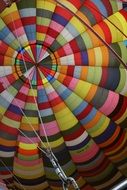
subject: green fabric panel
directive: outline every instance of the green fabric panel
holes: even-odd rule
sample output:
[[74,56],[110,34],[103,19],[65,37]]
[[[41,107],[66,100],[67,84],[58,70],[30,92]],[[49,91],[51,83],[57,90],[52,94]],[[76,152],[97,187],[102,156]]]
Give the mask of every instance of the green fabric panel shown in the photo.
[[18,2],[17,5],[18,9],[31,8],[35,8],[36,6],[36,0],[28,0],[28,3],[27,0],[22,0]]

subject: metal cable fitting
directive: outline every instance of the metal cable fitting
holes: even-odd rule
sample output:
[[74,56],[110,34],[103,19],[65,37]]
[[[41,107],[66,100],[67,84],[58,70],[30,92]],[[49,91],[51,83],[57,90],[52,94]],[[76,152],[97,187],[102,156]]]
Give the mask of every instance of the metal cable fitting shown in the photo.
[[73,180],[75,179],[71,177],[67,177],[60,165],[56,157],[52,151],[53,150],[48,149],[47,152],[46,156],[49,158],[54,168],[55,172],[59,178],[62,182],[63,188],[63,190],[68,190],[68,188],[71,184],[73,186],[75,190],[80,190],[75,180]]

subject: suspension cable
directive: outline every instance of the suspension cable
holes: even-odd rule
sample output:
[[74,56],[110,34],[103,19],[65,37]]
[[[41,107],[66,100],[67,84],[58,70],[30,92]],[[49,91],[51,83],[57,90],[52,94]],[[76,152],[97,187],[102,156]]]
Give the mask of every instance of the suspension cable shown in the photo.
[[[28,123],[34,131],[37,136],[42,144],[43,144],[44,147],[45,145],[38,134],[35,130],[32,125],[28,119],[28,118],[21,108],[18,104],[17,100],[15,99],[16,104],[19,109],[20,109],[22,113],[28,121]],[[21,186],[23,187],[23,185],[21,184],[17,178],[13,173],[12,171],[11,173],[11,171],[1,159],[0,160],[2,163],[6,168],[12,175],[20,185]],[[33,144],[35,144],[35,142],[25,134],[22,130],[18,128],[17,130],[24,136],[28,139],[28,141],[32,143]],[[44,151],[41,147],[37,146],[37,147],[40,151],[46,155],[47,155],[47,151]],[[7,86],[6,88],[8,88]]]
[[[35,129],[34,128],[27,116],[20,106],[19,107],[18,101],[19,100],[15,99],[16,106],[18,107],[23,115],[26,119],[28,123],[28,124],[32,129],[36,135],[38,139],[39,139],[41,143],[44,147],[45,148],[47,148],[42,140]],[[35,142],[34,142],[27,136],[26,136],[24,132],[18,128],[16,129],[21,132],[23,135],[23,136],[27,137],[27,139],[31,142],[33,143],[31,144],[35,144]],[[46,152],[45,151],[41,149],[42,152],[46,154]],[[6,86],[7,91],[8,89],[8,87]]]
[[[45,154],[49,159],[53,166],[56,173],[61,180],[63,184],[63,189],[66,190],[67,190],[70,185],[74,185],[72,186],[77,190],[79,190],[79,188],[75,180],[71,177],[67,177],[64,172],[60,165],[59,164],[57,159],[51,149],[46,132],[43,124],[39,108],[38,109],[37,101],[35,97],[34,91],[31,83],[30,79],[28,78],[30,86],[31,87],[34,99],[37,109],[39,118],[41,123],[41,125],[43,128],[44,133],[47,143],[48,147],[46,149],[46,151],[45,151],[41,148],[38,146],[36,147]],[[16,28],[12,14],[11,16],[12,22],[14,26],[16,37],[18,41],[20,49],[22,49],[18,36],[16,29]],[[27,68],[23,53],[21,50],[21,53],[22,57],[24,64],[24,65],[26,72],[28,71]],[[28,140],[29,138],[29,141],[33,143],[33,142],[28,136],[24,134],[22,130],[18,129],[22,135],[23,134]],[[43,143],[41,139],[37,133],[34,129],[32,125],[28,122],[31,127],[42,143]],[[21,106],[18,106],[22,113],[27,119],[29,121],[26,115],[20,107]],[[17,179],[11,171],[10,171],[13,176]],[[19,180],[18,183],[20,183]],[[6,167],[7,169],[7,166]]]
[[[41,117],[40,111],[38,107],[37,101],[34,93],[34,89],[33,88],[30,80],[28,76],[29,85],[30,83],[30,88],[31,88],[34,100],[37,110],[41,125],[41,126],[43,129],[44,135],[46,139],[47,145],[48,147],[46,148],[51,149],[48,138],[44,125]],[[22,49],[19,39],[17,32],[16,27],[13,16],[11,13],[11,19],[14,27],[17,40],[19,44],[20,49]],[[21,53],[24,65],[26,72],[28,71],[24,57],[22,50]]]
[[[50,146],[46,132],[43,124],[39,109],[38,108],[37,102],[35,98],[35,94],[34,97],[37,108],[40,120],[43,127],[44,132],[48,145],[47,150],[46,148],[46,152],[41,149],[43,148],[38,147],[38,149],[42,151],[50,160],[50,161],[52,164],[56,173],[63,183],[63,189],[65,190],[68,188],[66,187],[72,184],[75,189],[78,190],[79,190],[79,188],[75,180],[71,177],[67,177],[64,172],[60,165],[59,164],[57,159],[52,151],[52,150]],[[27,69],[25,61],[23,54],[22,55],[22,56],[24,64],[26,70],[27,72]],[[21,45],[16,31],[16,36],[18,40],[20,47],[21,49]],[[13,17],[12,16],[12,20],[15,30],[16,28]],[[33,89],[32,85],[29,79],[30,86],[33,91]],[[30,138],[29,140],[31,141]]]
[[52,151],[50,150],[47,151],[47,156],[52,164],[54,168],[55,172],[62,182],[63,188],[63,190],[68,190],[68,188],[71,184],[73,186],[75,190],[80,190],[74,178],[71,177],[67,177],[60,165],[56,157]]

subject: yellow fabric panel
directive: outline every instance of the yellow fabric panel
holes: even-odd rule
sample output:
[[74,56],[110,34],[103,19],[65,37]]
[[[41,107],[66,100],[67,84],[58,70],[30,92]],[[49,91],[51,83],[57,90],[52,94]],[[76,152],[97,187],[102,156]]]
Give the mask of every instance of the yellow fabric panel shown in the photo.
[[35,89],[30,89],[28,95],[31,96],[37,97],[37,90]]
[[[110,29],[112,39],[112,43],[120,41],[122,41],[121,35],[119,31],[118,31],[114,25],[107,20],[103,21],[108,25],[109,31]],[[117,22],[118,22],[118,21],[117,20]]]
[[22,118],[22,123],[26,124],[30,124],[28,123],[33,124],[38,124],[38,117],[28,117],[27,115],[27,119],[24,115]]
[[42,79],[42,82],[43,84],[48,83],[47,77],[46,79],[45,77],[39,69],[39,73]]
[[74,16],[70,21],[70,22],[76,29],[79,33],[79,34],[83,33],[86,29],[86,28],[83,23],[78,20],[80,19],[78,19]]
[[48,81],[45,77],[43,80],[43,84],[47,83]]
[[87,95],[91,87],[91,84],[88,83],[80,80],[77,84],[75,90],[74,88],[74,92],[76,92],[79,96],[80,94],[80,97],[84,99]]
[[78,121],[75,117],[67,107],[64,107],[63,109],[56,113],[55,114],[56,119],[61,130],[64,131],[69,129],[73,126],[76,125],[76,124]]
[[[48,18],[37,17],[37,25],[41,26],[45,27],[43,26],[48,27],[50,24],[51,20]],[[43,29],[42,27],[42,31],[43,32]],[[42,33],[42,35],[44,34]]]
[[73,110],[79,106],[82,102],[82,99],[77,97],[77,95],[76,95],[73,93],[64,101],[69,103],[69,107],[72,111]]
[[[15,96],[18,92],[18,90],[12,86],[9,86],[8,88],[8,92],[12,95],[13,95],[14,98]],[[18,77],[16,73],[15,72],[13,76],[15,77],[15,80],[19,78]]]
[[94,49],[95,55],[95,64],[101,66],[102,66],[103,62],[102,56],[102,52],[100,47],[98,47]]
[[5,116],[3,116],[2,120],[2,124],[3,123],[8,126],[8,125],[13,128],[19,128],[20,124],[21,123],[14,120],[12,120],[8,118]]
[[[127,52],[126,54],[127,49],[125,44],[123,42],[119,42],[118,44],[121,50],[121,56],[122,60],[126,63],[127,57]],[[123,65],[121,64],[120,63],[120,67],[123,68]],[[126,32],[126,34],[127,34],[127,33]]]
[[89,134],[93,137],[96,137],[102,134],[106,129],[110,122],[110,119],[106,117],[105,116],[105,121],[104,122],[100,127],[100,128],[95,131],[91,132],[91,134]]
[[26,103],[25,106],[26,111],[27,109],[30,110],[37,110],[36,102],[34,103]]
[[[60,145],[64,143],[64,141],[63,137],[60,138],[55,141],[54,139],[52,142],[50,140],[50,147],[53,148],[59,147]],[[48,144],[44,142],[43,143],[47,148],[48,146]],[[42,149],[44,147],[42,144]]]
[[93,49],[93,40],[92,42],[91,37],[89,33],[90,32],[85,31],[87,32],[82,33],[81,36],[85,44],[87,50],[91,49],[92,47]]
[[90,67],[92,66],[88,67],[88,70],[87,81],[93,84],[99,84],[101,80],[102,72],[102,67]]
[[54,1],[48,0],[49,1],[45,0],[38,0],[37,3],[37,8],[41,9],[45,9],[50,11],[53,12],[54,12],[55,7],[56,5]]
[[115,26],[117,26],[124,34],[127,34],[127,22],[123,16],[121,15],[123,14],[121,14],[118,12],[113,15],[109,17],[109,20],[115,25],[114,27],[118,34],[118,41],[121,41],[126,39],[126,38],[120,31],[119,32]]
[[20,142],[19,143],[19,147],[25,150],[30,150],[37,149],[38,144],[36,143],[32,144],[28,144]]
[[[6,18],[7,16],[10,20],[10,15],[9,14],[13,13],[14,18],[17,19],[17,15],[16,17],[17,14],[19,18],[19,15],[17,9],[16,5],[14,2],[11,6],[11,8],[4,9],[4,11],[0,14],[2,18],[3,17]],[[7,21],[6,23],[8,24]],[[16,10],[17,12],[15,12]]]
[[72,5],[68,0],[61,0],[63,1],[59,0],[57,1],[59,2],[63,5],[69,9],[74,13],[78,12],[77,11],[77,9],[74,5],[73,7],[73,3]]
[[44,41],[46,34],[37,32],[37,40],[42,41]]

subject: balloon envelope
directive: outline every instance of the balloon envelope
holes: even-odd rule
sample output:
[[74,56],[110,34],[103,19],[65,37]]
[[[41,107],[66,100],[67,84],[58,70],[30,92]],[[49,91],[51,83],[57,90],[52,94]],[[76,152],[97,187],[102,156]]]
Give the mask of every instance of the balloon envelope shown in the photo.
[[[116,0],[83,0],[85,1],[69,0],[58,1],[52,0],[21,0],[18,4],[13,3],[11,7],[4,10],[0,16],[0,158],[0,178],[3,179],[9,188],[38,190],[45,189],[51,189],[58,190],[62,189],[62,183],[56,174],[52,165],[47,157],[39,148],[51,147],[66,175],[71,176],[75,179],[81,190],[108,190],[113,186],[122,181],[127,177],[127,134],[126,130],[127,124],[127,71],[120,61],[127,62],[127,8],[122,3]],[[110,48],[112,48],[120,58],[119,60]],[[94,30],[101,38],[100,40],[93,32]],[[106,44],[101,40],[102,38]]]

